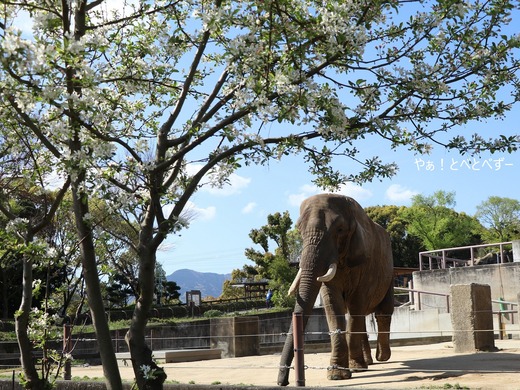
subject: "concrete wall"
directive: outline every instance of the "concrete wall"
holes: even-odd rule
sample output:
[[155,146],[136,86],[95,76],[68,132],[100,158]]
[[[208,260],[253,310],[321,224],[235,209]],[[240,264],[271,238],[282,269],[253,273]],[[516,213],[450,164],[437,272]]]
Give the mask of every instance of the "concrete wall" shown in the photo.
[[520,240],[515,240],[512,245],[513,257],[513,261],[516,262],[520,262]]
[[[452,330],[451,319],[449,313],[442,312],[438,309],[414,310],[408,306],[396,308],[392,317],[391,330],[391,340],[416,339],[446,338],[452,336]],[[368,331],[375,332],[375,327],[367,327]]]
[[[506,301],[517,302],[517,295],[520,291],[520,263],[512,263],[484,265],[469,267],[462,267],[413,272],[413,288],[417,290],[421,290],[440,293],[450,294],[450,286],[476,283],[479,284],[488,284],[491,288],[491,298],[494,300],[501,298]],[[421,301],[422,309],[437,309],[441,312],[446,312],[446,297],[421,294]],[[493,309],[498,310],[498,304],[494,304]]]
[[244,317],[236,317],[214,318],[210,321],[211,349],[222,349],[222,357],[228,358],[233,357],[253,356],[259,354],[259,316],[246,316]]

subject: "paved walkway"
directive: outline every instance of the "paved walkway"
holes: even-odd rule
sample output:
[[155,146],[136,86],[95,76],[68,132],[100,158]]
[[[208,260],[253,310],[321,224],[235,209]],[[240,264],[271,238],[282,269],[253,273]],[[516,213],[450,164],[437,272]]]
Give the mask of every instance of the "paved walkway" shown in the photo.
[[[415,346],[393,347],[390,362],[372,364],[367,371],[354,373],[351,379],[343,381],[328,381],[326,377],[329,358],[329,353],[305,354],[305,364],[308,368],[305,372],[306,384],[307,388],[328,387],[344,387],[362,389],[433,389],[453,388],[520,390],[520,340],[496,340],[495,344],[499,351],[494,352],[483,352],[472,354],[454,354],[452,342]],[[184,363],[172,363],[164,365],[169,380],[181,383],[268,386],[275,386],[279,361],[279,355],[268,355]],[[103,377],[101,366],[72,367],[72,376]],[[121,374],[124,379],[132,380],[133,374],[131,367],[121,367]],[[290,373],[290,386],[294,386],[294,372]]]

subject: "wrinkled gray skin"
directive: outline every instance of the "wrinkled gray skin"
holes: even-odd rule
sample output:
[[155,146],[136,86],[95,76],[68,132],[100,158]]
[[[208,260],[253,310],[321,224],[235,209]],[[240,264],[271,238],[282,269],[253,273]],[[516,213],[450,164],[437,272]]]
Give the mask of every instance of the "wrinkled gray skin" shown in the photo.
[[[393,263],[390,239],[388,234],[382,227],[370,220],[361,206],[352,198],[330,194],[320,194],[307,199],[301,204],[300,215],[297,225],[303,240],[303,250],[300,260],[299,274],[290,289],[296,291],[296,304],[293,312],[303,313],[304,328],[305,327],[317,296],[321,292],[328,324],[330,331],[345,330],[348,323],[348,334],[332,334],[331,339],[332,348],[330,361],[331,369],[327,372],[328,379],[335,380],[351,378],[351,370],[366,369],[372,361],[366,330],[365,316],[371,313],[375,313],[378,329],[376,360],[385,361],[390,358],[389,334],[391,318],[393,311]],[[294,354],[293,338],[287,337],[281,356],[278,384],[282,386],[288,385],[289,370]],[[328,270],[335,263],[338,270],[331,276]],[[334,367],[351,368],[347,370]]]

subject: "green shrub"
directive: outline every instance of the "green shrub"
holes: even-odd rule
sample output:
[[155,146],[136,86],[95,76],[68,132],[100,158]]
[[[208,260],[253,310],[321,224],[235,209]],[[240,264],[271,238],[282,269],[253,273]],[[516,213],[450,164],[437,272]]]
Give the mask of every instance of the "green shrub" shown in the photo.
[[204,317],[209,318],[220,317],[224,315],[224,314],[222,311],[214,309],[210,309],[212,310],[209,310],[204,313]]

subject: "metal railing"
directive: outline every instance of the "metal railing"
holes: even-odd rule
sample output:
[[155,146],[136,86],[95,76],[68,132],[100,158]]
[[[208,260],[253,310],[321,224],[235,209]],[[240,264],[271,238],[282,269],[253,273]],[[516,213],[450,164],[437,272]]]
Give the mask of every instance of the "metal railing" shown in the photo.
[[[500,305],[500,310],[492,310],[492,314],[497,316],[498,320],[498,335],[501,340],[506,338],[506,323],[515,324],[515,316],[520,315],[518,307],[519,306],[519,302],[506,301],[501,299],[491,299],[492,303]],[[409,304],[413,306],[415,310],[422,310],[421,297],[422,294],[444,296],[446,301],[446,312],[450,314],[450,294],[427,291],[401,287],[395,287],[394,289],[398,291],[403,291],[409,293],[409,301],[405,305]],[[418,299],[414,299],[416,295]]]
[[[440,296],[444,296],[446,300],[446,309],[448,314],[450,311],[450,294],[427,291],[401,287],[394,287],[394,290],[405,291],[409,293],[410,300],[410,304],[412,304],[416,310],[422,310],[421,299],[421,294],[433,295]],[[417,294],[417,301],[415,298],[415,294]]]
[[[518,306],[518,302],[505,301],[501,299],[497,300],[492,300],[492,303],[500,304],[500,310],[494,310],[492,314],[498,316],[499,335],[499,339],[503,339],[506,338],[506,329],[505,325],[506,323],[505,318],[511,324],[515,324],[514,317],[519,314],[518,308],[513,309],[514,306]],[[511,313],[511,318],[509,319],[508,317]],[[510,309],[506,308],[510,305]]]
[[[509,261],[504,261],[506,253],[504,249],[505,246],[512,245],[512,241],[498,243],[475,245],[471,246],[455,247],[429,251],[424,251],[419,253],[419,271],[425,270],[425,258],[429,270],[436,269],[443,269],[451,267],[470,266],[476,265],[476,262],[481,258],[475,258],[475,250],[485,248],[499,247],[499,251],[496,255],[497,259],[496,263],[504,263]],[[449,252],[462,251],[465,250],[470,250],[470,259],[464,259],[448,257]]]

